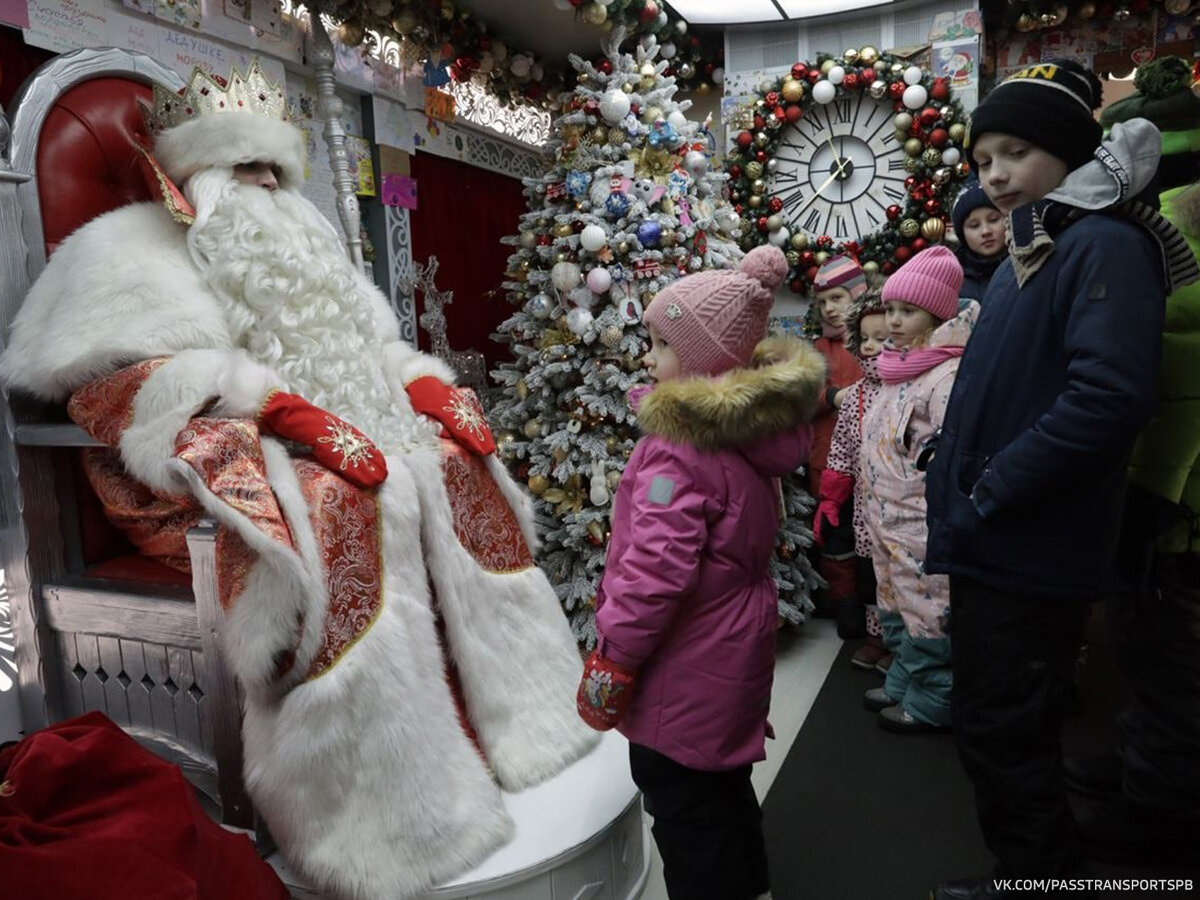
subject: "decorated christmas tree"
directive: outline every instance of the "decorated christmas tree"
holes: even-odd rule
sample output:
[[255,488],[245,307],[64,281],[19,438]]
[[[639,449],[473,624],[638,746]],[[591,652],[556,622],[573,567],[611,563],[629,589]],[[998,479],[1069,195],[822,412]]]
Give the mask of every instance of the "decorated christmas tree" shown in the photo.
[[[736,241],[741,219],[722,196],[726,176],[710,166],[713,143],[706,125],[687,120],[690,101],[675,101],[676,86],[653,36],[644,36],[631,53],[620,53],[621,29],[613,29],[598,63],[570,57],[579,80],[554,126],[552,167],[540,178],[525,181],[529,210],[521,217],[519,234],[504,240],[515,247],[504,287],[517,310],[501,327],[498,339],[511,345],[513,359],[492,375],[503,386],[490,412],[502,456],[533,495],[543,539],[539,560],[556,587],[577,638],[589,646],[595,643],[594,601],[608,539],[612,496],[639,434],[625,396],[643,377],[640,361],[649,344],[641,314],[661,288],[692,271],[735,266],[741,255]],[[781,616],[801,622],[814,577],[803,552],[812,536],[801,524],[807,498],[792,496],[788,502],[789,522],[783,532],[784,553],[776,574],[781,583]]]

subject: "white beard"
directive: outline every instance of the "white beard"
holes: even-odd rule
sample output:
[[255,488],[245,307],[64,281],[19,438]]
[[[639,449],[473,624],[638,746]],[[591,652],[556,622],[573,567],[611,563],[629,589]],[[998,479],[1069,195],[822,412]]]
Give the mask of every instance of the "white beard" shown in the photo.
[[283,377],[289,390],[354,424],[388,452],[428,441],[433,429],[392,399],[383,368],[382,342],[371,303],[331,225],[307,199],[291,189],[274,191],[235,182],[229,169],[209,169],[190,178],[186,190],[198,213],[187,237],[193,260],[225,309],[233,344]]

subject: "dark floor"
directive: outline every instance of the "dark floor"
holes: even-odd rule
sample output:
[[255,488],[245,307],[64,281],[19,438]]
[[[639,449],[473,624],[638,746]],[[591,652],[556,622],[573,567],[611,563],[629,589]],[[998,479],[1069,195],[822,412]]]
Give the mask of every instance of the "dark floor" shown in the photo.
[[[990,872],[992,861],[976,825],[972,793],[949,735],[901,736],[882,731],[861,704],[862,692],[883,682],[880,675],[855,670],[848,662],[855,645],[851,642],[842,650],[764,802],[764,817],[775,900],[923,900],[940,880]],[[1081,714],[1070,721],[1063,739],[1067,752],[1103,753],[1115,746],[1115,716],[1126,694],[1108,650],[1100,611],[1089,624],[1087,661],[1080,667],[1079,688]],[[1104,894],[1142,898],[1200,896],[1200,869],[1174,871],[1097,867],[1095,876],[1192,877],[1195,892]]]

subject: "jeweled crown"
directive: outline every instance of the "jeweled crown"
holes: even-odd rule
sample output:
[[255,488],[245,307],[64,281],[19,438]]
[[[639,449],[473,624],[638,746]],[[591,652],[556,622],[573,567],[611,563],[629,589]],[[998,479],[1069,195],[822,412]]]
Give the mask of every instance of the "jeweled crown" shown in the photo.
[[228,80],[209,74],[198,67],[194,69],[187,85],[177,93],[154,83],[154,108],[144,108],[147,125],[153,136],[197,117],[229,112],[249,112],[288,122],[290,118],[285,92],[282,85],[270,81],[262,70],[258,60],[254,58],[244,75],[233,67]]

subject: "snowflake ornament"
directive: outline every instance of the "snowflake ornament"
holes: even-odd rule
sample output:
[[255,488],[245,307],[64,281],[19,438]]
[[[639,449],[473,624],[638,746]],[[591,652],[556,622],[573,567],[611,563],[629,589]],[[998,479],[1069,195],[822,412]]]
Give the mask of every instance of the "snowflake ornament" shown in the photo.
[[339,469],[344,472],[348,467],[357,467],[368,463],[373,445],[358,430],[346,423],[327,416],[325,421],[328,434],[317,438],[317,443],[329,445],[334,453],[341,458]]

